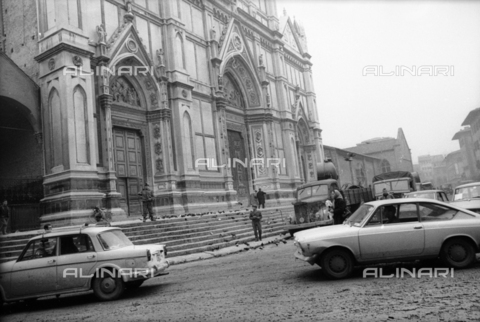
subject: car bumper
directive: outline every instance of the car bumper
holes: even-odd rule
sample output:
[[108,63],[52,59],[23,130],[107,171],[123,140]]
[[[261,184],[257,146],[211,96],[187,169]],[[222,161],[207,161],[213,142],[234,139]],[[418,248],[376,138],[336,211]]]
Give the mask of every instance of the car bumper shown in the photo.
[[317,261],[317,255],[313,255],[309,257],[302,254],[301,251],[297,250],[294,254],[294,256],[298,259],[302,260],[312,265]]
[[138,280],[147,279],[163,275],[166,275],[170,273],[164,271],[170,266],[169,261],[165,261],[163,262],[152,265],[154,266],[149,268],[143,269],[135,269],[123,274],[123,278],[125,282],[129,282]]

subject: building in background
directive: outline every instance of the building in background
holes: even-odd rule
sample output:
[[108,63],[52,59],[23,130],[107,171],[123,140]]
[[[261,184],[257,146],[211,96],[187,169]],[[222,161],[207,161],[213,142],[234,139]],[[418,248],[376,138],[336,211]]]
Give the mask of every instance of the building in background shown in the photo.
[[331,160],[336,167],[339,177],[338,181],[340,186],[347,185],[354,185],[366,188],[372,184],[373,177],[378,174],[382,173],[382,159],[360,154],[356,154],[346,150],[324,145],[325,158]]
[[397,138],[377,138],[361,142],[354,147],[344,149],[357,154],[360,154],[373,157],[381,160],[381,173],[393,171],[413,171],[413,164],[410,150],[406,139],[402,129],[398,128]]
[[444,163],[445,163],[446,185],[454,188],[459,185],[466,180],[466,176],[464,162],[463,154],[461,150],[460,150],[449,153],[445,158]]
[[464,166],[463,171],[467,179],[473,179],[478,172],[476,165],[474,152],[474,148],[472,135],[470,127],[465,127],[459,131],[453,136],[452,140],[458,140],[463,161]]
[[465,127],[455,134],[452,140],[459,140],[460,149],[462,154],[464,169],[466,180],[480,181],[480,108],[477,108],[469,112],[469,113],[461,125]]
[[[73,0],[15,1],[1,1],[1,56],[2,72],[0,94],[2,105],[0,112],[2,151],[0,180],[12,177],[12,184],[2,188],[5,195],[18,188],[18,180],[33,180],[40,177],[43,187],[40,205],[42,223],[65,225],[82,223],[90,216],[93,206],[100,205],[111,211],[117,220],[141,213],[141,204],[138,194],[146,182],[151,186],[154,196],[154,208],[157,213],[180,213],[233,207],[238,202],[248,202],[250,193],[260,187],[268,193],[267,205],[292,202],[295,186],[316,179],[316,163],[324,159],[321,134],[312,77],[311,63],[304,28],[285,15],[277,16],[276,1],[264,0],[211,1],[203,0]],[[282,159],[280,167],[266,159]],[[264,164],[250,164],[251,159],[264,160]]]
[[445,171],[444,155],[422,155],[418,157],[419,170],[418,173],[422,182],[431,182],[435,186],[439,186],[446,183],[446,177],[443,171]]

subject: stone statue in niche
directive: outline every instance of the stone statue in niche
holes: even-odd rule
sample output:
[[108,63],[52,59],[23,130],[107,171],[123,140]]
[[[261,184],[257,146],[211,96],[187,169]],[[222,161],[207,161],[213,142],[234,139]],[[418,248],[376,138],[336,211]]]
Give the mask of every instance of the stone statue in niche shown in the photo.
[[263,58],[263,54],[260,54],[259,59],[259,66],[264,66]]
[[158,61],[158,66],[162,66],[163,64],[163,49],[161,48],[157,50],[156,53]]
[[96,31],[98,36],[98,43],[102,44],[106,44],[107,38],[107,34],[105,30],[105,28],[103,24],[100,25],[96,27]]
[[271,103],[270,95],[267,91],[266,98],[267,107],[270,108],[271,104]]
[[157,106],[158,105],[158,101],[157,96],[155,92],[152,92],[150,95],[151,103],[153,106]]
[[210,32],[211,41],[212,40],[216,40],[216,33],[215,26],[213,26]]
[[132,14],[132,5],[131,1],[127,1],[126,5],[127,13]]
[[218,87],[220,91],[223,87],[223,78],[220,74],[218,77]]

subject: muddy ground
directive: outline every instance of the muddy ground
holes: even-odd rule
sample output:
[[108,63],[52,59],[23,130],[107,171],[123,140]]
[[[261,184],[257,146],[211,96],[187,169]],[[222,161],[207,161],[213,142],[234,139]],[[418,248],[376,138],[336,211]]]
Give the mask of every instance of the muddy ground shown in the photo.
[[[92,293],[41,299],[33,304],[20,303],[4,305],[0,320],[5,321],[162,321],[382,321],[480,321],[480,262],[476,263],[472,268],[454,271],[454,276],[434,278],[425,277],[413,278],[407,275],[403,278],[378,279],[362,277],[363,268],[356,269],[353,277],[345,280],[333,281],[326,279],[319,268],[294,259],[294,244],[290,239],[286,244],[268,245],[261,249],[251,249],[234,255],[175,265],[169,269],[170,275],[150,280],[138,289],[127,293],[119,300],[112,302],[98,302]],[[384,275],[395,273],[395,266],[383,266]],[[416,264],[407,264],[403,266],[411,271],[423,267]]]

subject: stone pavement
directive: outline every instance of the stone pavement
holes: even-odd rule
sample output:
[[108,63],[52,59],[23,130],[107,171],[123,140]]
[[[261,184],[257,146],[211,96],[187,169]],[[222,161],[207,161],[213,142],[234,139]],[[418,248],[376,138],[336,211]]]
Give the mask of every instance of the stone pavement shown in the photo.
[[259,248],[260,249],[269,244],[275,244],[286,243],[287,239],[291,238],[290,235],[286,234],[285,235],[279,234],[278,237],[269,237],[265,238],[261,241],[256,241],[245,243],[240,243],[237,245],[218,249],[218,250],[185,255],[173,257],[169,258],[167,255],[167,259],[171,265],[176,265],[195,261],[202,260],[234,254],[241,252]]

